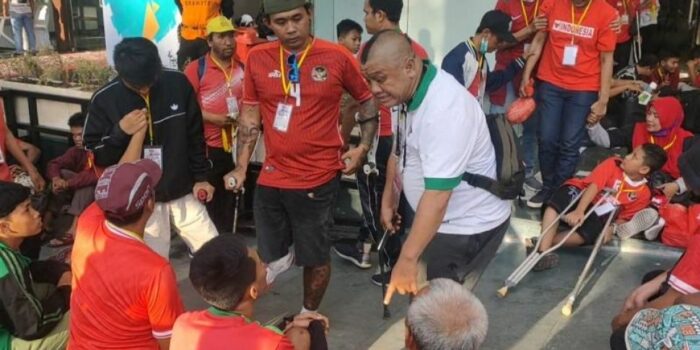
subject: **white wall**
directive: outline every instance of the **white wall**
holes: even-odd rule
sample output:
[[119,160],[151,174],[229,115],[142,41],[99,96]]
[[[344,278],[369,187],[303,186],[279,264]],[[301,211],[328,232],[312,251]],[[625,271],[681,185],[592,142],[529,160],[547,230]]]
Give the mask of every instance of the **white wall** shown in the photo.
[[[496,0],[404,0],[404,10],[401,22],[401,28],[424,46],[434,61],[439,64],[445,54],[451,50],[454,46],[470,37],[475,31],[483,14],[487,11],[495,7]],[[331,40],[335,40],[335,24],[346,18],[352,19],[363,25],[363,10],[364,0],[316,0],[314,4],[316,12],[314,29],[317,36]],[[363,41],[367,40],[369,36],[365,35]]]

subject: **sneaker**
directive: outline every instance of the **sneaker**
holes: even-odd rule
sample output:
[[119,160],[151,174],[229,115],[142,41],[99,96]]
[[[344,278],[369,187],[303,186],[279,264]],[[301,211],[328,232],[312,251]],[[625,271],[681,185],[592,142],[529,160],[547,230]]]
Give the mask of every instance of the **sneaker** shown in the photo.
[[655,209],[647,208],[636,213],[631,220],[617,226],[615,232],[620,239],[627,239],[654,226],[659,217],[658,213]]
[[656,240],[663,229],[665,225],[665,221],[663,218],[659,218],[658,222],[650,228],[644,231],[644,235],[646,239],[650,241],[654,241]]
[[295,255],[293,250],[289,250],[288,254],[280,259],[267,264],[266,268],[267,272],[267,276],[266,281],[268,285],[272,285],[275,280],[278,276],[286,271],[291,267],[294,262]]
[[533,176],[530,176],[525,179],[524,185],[526,189],[531,191],[533,192],[537,192],[542,190],[543,186],[541,182],[537,180],[537,178]]
[[559,262],[559,256],[555,253],[549,253],[540,258],[540,260],[536,263],[532,270],[537,272],[547,270],[553,268],[557,266]]
[[351,243],[337,243],[333,246],[332,250],[341,258],[352,263],[356,266],[362,269],[366,269],[372,266],[369,261],[369,251],[365,254],[362,250],[358,249],[357,244]]
[[544,190],[542,190],[538,192],[527,201],[527,205],[529,208],[538,209],[542,208],[543,204],[545,200],[548,195]]
[[375,274],[371,276],[371,282],[377,286],[381,287],[384,282],[387,286],[389,284],[391,276],[391,270],[387,268],[384,273],[383,275],[378,270],[376,274]]

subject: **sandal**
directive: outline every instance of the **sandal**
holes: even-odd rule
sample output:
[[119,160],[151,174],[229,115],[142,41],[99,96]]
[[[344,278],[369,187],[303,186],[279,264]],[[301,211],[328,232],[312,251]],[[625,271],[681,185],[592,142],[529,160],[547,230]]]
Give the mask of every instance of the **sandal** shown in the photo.
[[72,234],[67,234],[63,236],[51,239],[46,245],[49,248],[59,248],[67,246],[72,245],[74,241],[74,238]]

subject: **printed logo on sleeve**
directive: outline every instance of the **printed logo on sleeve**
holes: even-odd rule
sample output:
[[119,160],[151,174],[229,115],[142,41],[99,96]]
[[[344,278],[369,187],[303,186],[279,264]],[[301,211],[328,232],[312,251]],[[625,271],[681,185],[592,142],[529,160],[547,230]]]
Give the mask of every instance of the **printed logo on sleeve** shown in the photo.
[[552,30],[562,33],[573,35],[577,37],[585,38],[590,39],[595,35],[595,28],[581,25],[577,25],[572,23],[560,20],[555,20],[552,27]]

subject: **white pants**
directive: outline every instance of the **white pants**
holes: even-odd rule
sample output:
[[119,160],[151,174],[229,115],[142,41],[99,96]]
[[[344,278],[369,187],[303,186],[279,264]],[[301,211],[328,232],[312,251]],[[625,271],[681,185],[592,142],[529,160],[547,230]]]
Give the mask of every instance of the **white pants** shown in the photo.
[[177,230],[190,250],[190,251],[195,252],[205,243],[218,235],[217,229],[211,220],[204,205],[194,198],[193,194],[189,194],[178,199],[167,202],[157,202],[153,213],[149,220],[145,229],[145,235],[144,239],[146,244],[157,253],[167,259],[169,259],[171,232],[171,221]]

